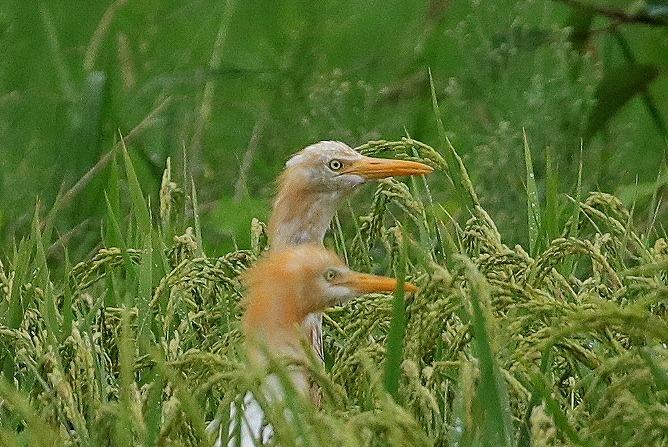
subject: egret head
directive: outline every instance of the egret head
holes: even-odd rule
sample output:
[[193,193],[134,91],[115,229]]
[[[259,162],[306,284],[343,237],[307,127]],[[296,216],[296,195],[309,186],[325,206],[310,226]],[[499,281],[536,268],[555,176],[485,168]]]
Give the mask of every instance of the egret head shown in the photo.
[[393,176],[425,174],[431,172],[432,168],[424,164],[411,161],[375,158],[364,156],[343,143],[332,141],[322,141],[307,147],[294,155],[287,161],[286,166],[278,181],[278,193],[274,201],[273,211],[269,223],[269,238],[272,249],[308,243],[321,244],[341,199],[353,191],[355,187],[369,180]]
[[303,188],[314,191],[347,193],[368,180],[396,176],[426,174],[434,171],[430,166],[417,162],[402,160],[374,158],[362,155],[345,144],[337,141],[322,141],[307,147],[293,155],[287,162],[283,176],[301,183]]
[[[336,254],[318,245],[308,244],[271,252],[252,269],[246,275],[248,289],[244,319],[244,323],[249,331],[255,327],[288,327],[295,324],[301,324],[307,315],[347,301],[361,294],[379,292],[393,292],[398,285],[395,278],[366,274],[351,270]],[[405,291],[415,291],[416,287],[409,283],[404,283]]]

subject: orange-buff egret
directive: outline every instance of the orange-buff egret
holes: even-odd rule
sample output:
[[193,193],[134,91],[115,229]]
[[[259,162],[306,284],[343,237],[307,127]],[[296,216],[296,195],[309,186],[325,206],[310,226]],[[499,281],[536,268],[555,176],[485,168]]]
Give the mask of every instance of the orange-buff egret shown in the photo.
[[[352,270],[335,254],[319,245],[307,244],[272,251],[253,268],[247,272],[246,279],[248,288],[244,303],[245,309],[242,319],[242,326],[250,361],[256,365],[265,366],[267,362],[266,354],[303,362],[309,360],[300,340],[304,336],[303,325],[307,315],[347,301],[361,294],[379,292],[393,292],[397,286],[397,281],[393,278],[360,273]],[[264,421],[264,412],[249,392],[244,399],[240,428],[235,425],[236,415],[232,416],[232,423],[229,428],[229,446],[253,446],[268,442],[273,435],[273,428]],[[263,383],[262,392],[268,402],[283,399],[284,391],[281,380],[273,374],[267,376]],[[306,371],[294,366],[289,372],[289,379],[293,388],[304,396],[308,396],[310,386]],[[404,283],[404,289],[409,292],[415,291],[416,287],[409,283]]]

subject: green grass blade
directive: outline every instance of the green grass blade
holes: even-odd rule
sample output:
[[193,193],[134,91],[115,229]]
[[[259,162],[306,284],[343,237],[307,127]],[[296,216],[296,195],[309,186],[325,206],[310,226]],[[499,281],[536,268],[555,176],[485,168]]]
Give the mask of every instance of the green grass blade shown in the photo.
[[490,336],[490,331],[492,318],[487,309],[490,302],[490,295],[489,284],[471,261],[467,258],[460,257],[466,269],[466,274],[469,284],[472,311],[471,318],[474,341],[479,362],[480,376],[477,393],[477,402],[483,407],[485,416],[485,429],[486,445],[492,445],[502,447],[515,447],[514,432],[508,394],[503,377],[495,359],[495,355]]
[[[572,238],[577,238],[579,233],[580,205],[582,198],[582,184],[583,162],[583,144],[581,141],[580,152],[580,158],[578,172],[573,209],[569,218],[570,226],[567,235]],[[573,258],[569,256],[564,263],[562,274],[568,276],[574,271],[576,264]]]
[[456,175],[456,182],[455,178],[451,178],[454,187],[457,200],[461,207],[465,209],[479,205],[479,201],[471,182],[469,175],[464,166],[463,162],[448,139],[442,119],[432,75],[430,69],[429,74],[432,106],[436,119],[440,139],[447,148],[445,157],[450,171],[449,176]]
[[475,435],[475,426],[472,407],[475,400],[475,372],[471,362],[464,361],[460,368],[459,380],[456,384],[455,395],[452,407],[452,426],[448,432],[448,438],[450,445],[466,447],[472,446]]
[[145,352],[148,347],[154,343],[151,331],[151,321],[153,316],[149,304],[152,298],[153,280],[153,251],[152,232],[148,231],[144,236],[143,252],[138,271],[137,297],[135,301],[138,312],[138,343],[141,349],[141,352]]
[[559,236],[558,207],[558,167],[554,159],[552,148],[549,145],[546,149],[546,173],[545,212],[543,222],[547,239],[545,242],[548,243]]
[[345,244],[345,238],[341,224],[338,211],[336,212],[333,219],[334,233],[334,240],[335,246],[337,253],[340,253],[346,263],[349,264],[348,250]]
[[62,329],[64,334],[68,334],[71,332],[72,324],[75,319],[73,308],[73,298],[72,285],[70,279],[69,273],[71,269],[69,262],[66,262],[65,274],[62,282],[63,286],[63,296],[62,315],[63,319],[62,324]]
[[130,197],[133,205],[134,213],[138,225],[137,226],[138,234],[145,234],[151,231],[151,220],[148,206],[145,199],[131,159],[127,150],[123,142],[123,154]]
[[[525,412],[520,429],[518,440],[518,447],[529,447],[532,445],[531,418],[534,408],[542,403],[542,395],[540,390],[536,390],[532,383],[523,375],[516,373],[515,378],[527,389],[532,390],[530,400]],[[548,345],[541,353],[541,361],[540,370],[542,375],[546,375],[553,360],[552,351],[552,347]]]
[[41,227],[39,216],[40,207],[38,202],[38,205],[33,216],[32,226],[32,230],[30,238],[34,249],[34,254],[31,277],[32,275],[32,284],[42,288],[47,287],[49,280],[49,271],[46,258],[46,253],[42,236]]
[[154,368],[152,372],[153,376],[151,386],[147,394],[145,406],[146,437],[144,445],[149,446],[155,446],[160,436],[160,430],[162,423],[161,417],[162,415],[162,394],[166,383],[166,379],[163,371],[159,368]]
[[116,420],[115,433],[115,445],[133,445],[133,426],[130,408],[132,408],[133,404],[132,400],[134,385],[134,367],[136,358],[135,353],[136,345],[130,321],[130,310],[126,308],[122,310],[121,319],[121,329],[118,344],[119,377],[118,392],[119,407]]
[[[418,176],[411,176],[410,179],[412,190],[412,195],[421,198],[426,198],[426,205],[424,205],[421,220],[424,224],[419,227],[420,243],[424,251],[432,253],[437,261],[444,264],[447,262],[447,254],[451,253],[445,241],[446,237],[443,236],[444,230],[441,222],[437,219],[435,211],[435,203],[425,174]],[[412,151],[413,156],[418,156],[417,150],[413,146]],[[408,135],[407,141],[413,141]]]
[[196,256],[201,257],[205,256],[203,247],[202,243],[202,239],[201,224],[199,216],[199,207],[195,184],[193,179],[191,179],[191,186],[192,200],[193,214],[195,225],[195,236],[197,247],[196,252]]
[[[132,261],[128,253],[128,248],[120,226],[120,219],[115,214],[113,210],[112,205],[108,197],[105,192],[106,200],[110,225],[110,230],[117,242],[122,254],[125,268],[128,273],[129,283],[132,284],[136,278],[138,274],[136,266]],[[120,303],[116,304],[120,306]]]
[[392,312],[392,317],[389,331],[387,339],[386,354],[384,369],[384,384],[386,391],[392,395],[396,402],[399,400],[399,383],[401,375],[401,366],[403,355],[403,349],[406,327],[406,314],[404,297],[405,297],[404,283],[406,274],[406,250],[405,237],[402,233],[400,246],[399,261],[397,267],[397,278],[398,284],[393,297]]
[[583,166],[584,165],[583,158],[583,146],[581,142],[579,159],[578,172],[576,187],[575,205],[576,205],[572,215],[575,225],[570,228],[569,236],[574,238],[578,238],[579,224],[578,226],[580,211],[580,204],[582,200],[582,188]]
[[[122,215],[121,208],[121,194],[119,186],[121,179],[118,166],[117,157],[113,156],[110,160],[109,165],[109,174],[107,183],[105,189],[105,197],[107,205],[107,210],[108,218],[112,216],[117,217]],[[107,247],[119,246],[126,240],[120,232],[117,232],[117,226],[112,225],[106,228],[103,235],[104,243]]]
[[161,182],[159,198],[160,198],[160,208],[159,215],[160,219],[162,236],[165,244],[169,244],[170,240],[174,235],[171,226],[174,221],[174,211],[172,208],[172,174],[171,159],[169,156],[166,160]]
[[[48,280],[48,276],[43,246],[40,250],[41,242],[41,234],[39,230],[39,206],[37,206],[33,215],[31,237],[21,240],[15,249],[12,264],[14,276],[13,282],[18,285],[29,284],[44,285]],[[0,314],[0,321],[11,330],[20,327],[25,310],[34,303],[34,287],[26,288],[19,286],[10,288],[6,301],[6,310],[4,314]],[[15,365],[15,347],[10,344],[2,360],[2,370],[5,378],[12,378],[16,370]],[[35,257],[43,259],[36,262]]]
[[74,103],[77,98],[76,84],[72,81],[72,77],[66,62],[67,54],[62,48],[60,44],[56,27],[54,23],[53,16],[50,11],[44,3],[40,3],[39,7],[42,23],[47,39],[48,47],[50,51],[52,59],[56,69],[57,77],[62,95],[69,103]]
[[541,217],[540,205],[533,167],[530,149],[525,131],[523,129],[524,149],[524,153],[526,173],[527,205],[528,221],[529,239],[530,255],[535,256],[539,250],[541,225]]

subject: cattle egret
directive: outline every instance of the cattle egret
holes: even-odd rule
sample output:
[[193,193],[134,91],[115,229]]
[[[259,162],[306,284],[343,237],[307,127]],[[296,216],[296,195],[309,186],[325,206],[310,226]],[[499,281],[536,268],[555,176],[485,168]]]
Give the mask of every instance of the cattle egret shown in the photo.
[[[244,301],[245,309],[242,319],[242,326],[250,360],[257,365],[267,365],[266,353],[298,361],[307,361],[307,354],[303,349],[300,340],[303,335],[303,324],[307,315],[347,301],[362,294],[377,292],[393,292],[397,286],[397,280],[392,278],[361,273],[352,270],[335,254],[319,245],[308,244],[295,247],[272,251],[246,274],[248,290]],[[268,442],[273,435],[273,428],[265,423],[263,411],[250,392],[244,399],[240,430],[235,429],[234,414],[229,429],[229,445],[253,446]],[[285,394],[279,378],[271,374],[264,382],[263,393],[269,402],[281,400]],[[310,385],[305,370],[293,367],[290,371],[291,386],[304,396],[308,396]],[[409,283],[404,283],[405,291],[415,291],[416,287]]]
[[293,155],[287,162],[284,170],[278,179],[278,192],[273,203],[273,209],[269,222],[269,241],[271,250],[307,243],[322,244],[326,232],[341,200],[354,191],[356,187],[370,180],[398,176],[426,174],[434,171],[430,166],[413,161],[375,158],[364,156],[343,143],[334,141],[323,141],[309,146]]
[[[430,166],[413,161],[375,158],[364,156],[343,143],[335,141],[322,141],[307,147],[293,155],[287,162],[284,170],[278,180],[278,192],[273,203],[273,209],[269,222],[269,239],[270,249],[274,250],[306,243],[322,244],[326,232],[341,200],[352,193],[356,187],[369,180],[398,176],[426,174],[434,171]],[[319,358],[324,359],[322,339],[322,315],[316,312],[310,315],[305,322],[305,329],[309,340]]]

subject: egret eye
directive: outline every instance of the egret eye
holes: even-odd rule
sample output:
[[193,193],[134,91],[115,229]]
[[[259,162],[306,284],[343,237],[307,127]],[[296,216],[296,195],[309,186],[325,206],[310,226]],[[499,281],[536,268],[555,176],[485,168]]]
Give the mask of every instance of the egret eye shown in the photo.
[[329,168],[334,171],[338,171],[339,170],[343,167],[343,163],[340,160],[334,159],[328,163]]
[[328,269],[323,275],[324,279],[328,282],[330,282],[334,280],[337,276],[337,272],[333,269]]

